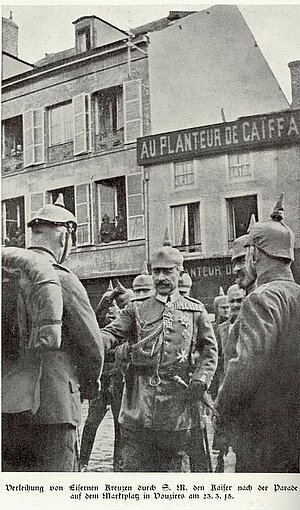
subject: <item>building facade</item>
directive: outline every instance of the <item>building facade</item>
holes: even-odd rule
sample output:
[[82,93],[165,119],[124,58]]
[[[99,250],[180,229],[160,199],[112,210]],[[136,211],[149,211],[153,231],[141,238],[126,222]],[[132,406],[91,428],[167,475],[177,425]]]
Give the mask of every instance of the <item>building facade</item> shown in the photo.
[[268,220],[280,193],[284,193],[285,219],[296,235],[296,258],[293,268],[296,281],[300,280],[300,109],[289,110],[240,118],[233,122],[204,126],[149,136],[138,140],[138,162],[144,169],[149,197],[149,251],[155,250],[159,246],[165,230],[169,228],[173,245],[184,253],[185,267],[193,279],[193,295],[203,301],[211,312],[213,299],[218,294],[220,285],[226,290],[234,281],[231,265],[231,249],[233,239],[247,233],[252,214],[257,220]]
[[[296,135],[292,145],[276,148],[272,142],[265,150],[236,147],[237,132],[233,126],[236,117],[289,109],[289,104],[237,8],[233,6],[216,6],[201,12],[170,12],[169,16],[126,32],[95,16],[85,16],[74,21],[75,47],[48,55],[33,65],[5,78],[2,83],[2,244],[30,245],[30,232],[25,225],[43,204],[54,202],[61,192],[67,208],[76,214],[78,222],[78,241],[67,263],[85,285],[94,306],[112,278],[117,278],[128,287],[152,252],[161,242],[166,225],[171,228],[174,244],[185,251],[187,267],[195,282],[195,292],[209,304],[221,283],[226,288],[231,280],[230,243],[243,229],[249,218],[244,214],[241,228],[236,211],[251,210],[260,220],[271,208],[278,192],[295,185],[294,172],[299,156]],[[178,142],[178,150],[170,145],[173,131],[205,124],[208,132],[195,134]],[[144,149],[141,141],[137,157],[137,141],[160,131],[164,134],[158,149],[165,158],[157,160],[152,140]],[[210,124],[226,119],[232,121],[225,123],[226,151],[217,130],[212,132]],[[17,52],[17,31],[12,19],[6,36]],[[204,145],[210,150],[204,156],[188,152],[195,144]],[[245,137],[258,138],[251,126],[245,128]],[[287,194],[286,199],[295,205],[294,196]],[[273,129],[282,134],[282,128],[275,123]],[[204,281],[208,282],[207,289],[202,293]],[[228,65],[228,59],[236,65]]]

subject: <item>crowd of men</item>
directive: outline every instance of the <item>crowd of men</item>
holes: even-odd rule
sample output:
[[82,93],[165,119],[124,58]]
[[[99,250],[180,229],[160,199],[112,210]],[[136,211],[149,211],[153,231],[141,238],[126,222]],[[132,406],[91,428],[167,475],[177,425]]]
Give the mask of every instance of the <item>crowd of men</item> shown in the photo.
[[[180,472],[187,463],[191,472],[206,472],[212,470],[206,423],[209,415],[215,429],[213,448],[219,452],[218,470],[222,472],[222,457],[231,446],[236,454],[236,472],[299,472],[300,436],[299,388],[300,374],[300,286],[294,282],[290,266],[294,256],[294,234],[283,221],[282,197],[276,205],[269,221],[250,224],[249,233],[233,242],[232,263],[237,282],[224,293],[223,288],[214,301],[215,321],[211,322],[203,304],[190,296],[192,280],[183,270],[183,253],[172,247],[167,235],[162,247],[151,254],[151,276],[146,265],[133,282],[132,289],[125,289],[117,280],[115,288],[111,281],[94,312],[84,288],[76,276],[63,265],[76,238],[77,220],[64,206],[60,196],[57,204],[44,206],[30,221],[32,245],[27,249],[9,247],[4,249],[2,259],[3,275],[2,362],[2,471],[87,471],[97,430],[110,406],[114,421],[114,472]],[[88,413],[80,439],[78,435],[83,400],[88,400]]]

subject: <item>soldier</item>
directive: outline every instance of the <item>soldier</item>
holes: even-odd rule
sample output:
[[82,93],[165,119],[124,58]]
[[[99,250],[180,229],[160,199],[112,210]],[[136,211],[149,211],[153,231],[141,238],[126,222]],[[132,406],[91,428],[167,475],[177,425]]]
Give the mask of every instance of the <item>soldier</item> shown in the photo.
[[[224,290],[220,286],[219,295],[215,297],[214,302],[214,307],[215,319],[212,325],[214,331],[218,346],[218,363],[217,368],[212,381],[209,392],[214,400],[217,395],[220,382],[220,378],[223,374],[224,366],[223,354],[221,340],[219,332],[219,326],[223,323],[228,320],[230,311],[228,296],[224,294]],[[214,449],[217,449],[216,444],[213,444]]]
[[150,295],[154,293],[154,288],[153,279],[151,275],[149,275],[149,274],[146,262],[145,261],[141,274],[136,277],[133,282],[132,287],[136,297],[141,297]]
[[299,335],[300,327],[300,286],[295,283],[290,268],[291,263],[294,258],[294,235],[283,221],[282,195],[271,216],[271,221],[259,222],[252,226],[246,243],[247,249],[246,263],[253,282],[257,279],[257,288],[246,297],[243,304],[240,319],[239,337],[237,347],[238,356],[229,362],[227,373],[218,398],[218,408],[226,435],[235,434],[237,445],[237,461],[236,472],[299,472],[299,446],[300,413],[299,409],[300,353]]
[[190,293],[192,285],[192,280],[189,274],[185,272],[180,275],[178,285],[178,289],[180,294],[187,297],[191,294]]
[[[246,266],[246,248],[244,245],[248,235],[244,235],[237,238],[233,241],[233,250],[232,257],[233,273],[236,277],[236,283],[240,288],[245,290],[248,294],[252,289],[253,290],[251,282],[252,281],[251,277],[248,272]],[[250,229],[256,222],[254,214],[252,214],[250,222],[248,232],[249,233]]]
[[[39,368],[38,377],[29,370],[15,383],[20,387],[9,388],[9,381],[14,372],[14,367],[6,376],[4,400],[7,407],[24,392],[24,380],[29,381],[28,386],[33,404],[31,408],[25,408],[21,401],[19,409],[14,408],[14,414],[4,414],[2,422],[3,444],[3,456],[7,470],[48,471],[73,471],[78,469],[77,446],[77,430],[81,417],[81,399],[95,397],[98,392],[98,381],[102,369],[103,357],[103,346],[95,315],[90,305],[86,291],[75,275],[62,264],[71,251],[72,241],[75,241],[77,223],[74,215],[63,207],[62,196],[59,196],[57,204],[44,206],[31,220],[28,224],[32,231],[32,245],[29,249],[35,252],[34,256],[50,262],[59,278],[62,292],[63,309],[62,322],[62,340],[60,349],[34,354]],[[18,460],[11,455],[16,441],[26,446],[25,461],[22,466],[18,465]],[[27,320],[30,325],[32,318],[29,312]],[[18,433],[14,427],[18,419]]]
[[223,372],[220,376],[220,382],[222,381],[226,372],[227,366],[227,358],[225,358],[225,354],[227,347],[228,340],[238,316],[241,309],[242,303],[245,296],[245,291],[236,284],[231,285],[227,292],[227,296],[229,301],[230,313],[229,318],[224,322],[220,325],[218,329],[220,337],[221,347],[223,355]]
[[[192,431],[199,426],[198,404],[201,400],[212,379],[217,363],[217,347],[215,337],[204,306],[193,299],[181,296],[178,291],[179,276],[183,269],[183,255],[169,244],[153,253],[151,262],[153,279],[156,291],[155,295],[136,299],[129,303],[114,322],[102,330],[103,338],[107,349],[116,343],[124,342],[120,355],[127,364],[123,397],[119,419],[121,425],[122,441],[121,453],[122,459],[122,471],[151,472],[169,471],[181,472],[182,451],[187,449]],[[207,471],[207,466],[202,458],[202,469]]]

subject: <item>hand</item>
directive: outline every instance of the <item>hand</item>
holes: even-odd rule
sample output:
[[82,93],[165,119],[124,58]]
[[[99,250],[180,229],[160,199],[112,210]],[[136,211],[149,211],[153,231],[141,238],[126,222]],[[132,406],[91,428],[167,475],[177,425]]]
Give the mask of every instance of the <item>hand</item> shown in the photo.
[[197,381],[195,380],[190,383],[190,385],[187,391],[186,401],[190,404],[195,404],[201,401],[206,390],[206,384],[201,381]]

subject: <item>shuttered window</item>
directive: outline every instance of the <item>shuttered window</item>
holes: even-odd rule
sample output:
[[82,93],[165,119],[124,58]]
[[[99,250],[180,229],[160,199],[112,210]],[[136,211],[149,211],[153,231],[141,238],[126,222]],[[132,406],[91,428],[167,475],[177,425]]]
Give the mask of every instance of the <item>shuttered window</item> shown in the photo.
[[90,96],[85,94],[81,94],[74,97],[72,101],[73,105],[74,138],[74,155],[76,155],[89,151],[91,147],[90,139],[91,139],[90,121],[91,117],[91,113]]
[[23,135],[24,139],[23,143],[24,151],[24,168],[33,165],[40,164],[44,162],[44,110],[42,109],[38,109],[25,112],[23,116]]
[[125,143],[135,142],[138,137],[142,136],[142,93],[141,80],[131,80],[123,83],[124,111]]
[[78,222],[77,231],[77,245],[80,246],[85,245],[89,245],[93,243],[92,215],[91,185],[90,183],[75,185],[75,201],[77,224]]
[[128,240],[142,239],[146,238],[145,237],[144,212],[143,202],[142,182],[142,173],[126,175],[127,191],[127,206],[128,228]]

